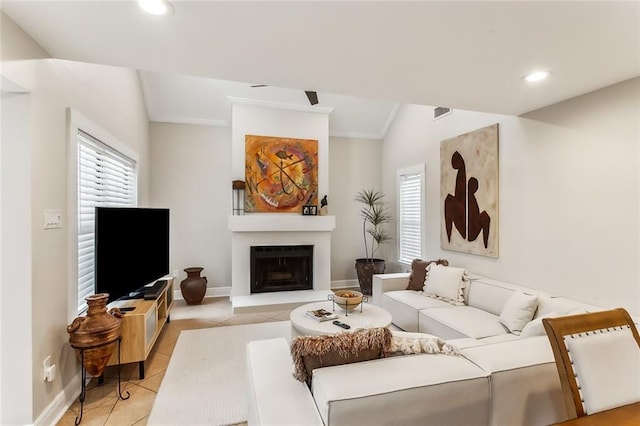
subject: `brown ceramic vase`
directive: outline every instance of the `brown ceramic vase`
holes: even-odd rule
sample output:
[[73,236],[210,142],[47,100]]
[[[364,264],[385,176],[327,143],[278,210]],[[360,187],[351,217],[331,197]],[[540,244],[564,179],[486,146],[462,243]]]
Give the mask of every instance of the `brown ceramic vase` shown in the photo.
[[88,309],[86,316],[78,316],[67,328],[70,345],[75,349],[79,360],[83,360],[83,364],[87,372],[94,377],[100,376],[106,367],[112,354],[117,348],[117,341],[121,334],[120,330],[122,319],[122,314],[116,307],[107,311],[106,305],[109,295],[105,293],[99,293],[86,298]]
[[201,277],[200,274],[204,268],[200,267],[191,267],[183,270],[187,273],[187,277],[182,281],[180,285],[181,292],[185,301],[189,305],[197,304],[201,303],[206,293],[207,283],[207,277]]

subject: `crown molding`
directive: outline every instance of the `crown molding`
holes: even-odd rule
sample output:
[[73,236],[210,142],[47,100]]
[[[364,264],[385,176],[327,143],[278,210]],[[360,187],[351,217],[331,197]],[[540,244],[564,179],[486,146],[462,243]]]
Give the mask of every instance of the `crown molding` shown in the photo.
[[227,99],[233,104],[258,106],[286,110],[312,113],[329,114],[333,112],[334,108],[314,106],[308,105],[310,106],[283,103],[279,102],[267,101],[243,98],[233,97],[228,96]]

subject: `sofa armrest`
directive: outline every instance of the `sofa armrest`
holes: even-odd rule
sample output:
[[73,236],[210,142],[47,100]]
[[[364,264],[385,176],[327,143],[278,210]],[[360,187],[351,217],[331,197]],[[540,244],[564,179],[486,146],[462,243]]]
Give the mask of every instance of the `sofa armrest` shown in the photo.
[[296,380],[292,375],[293,365],[287,342],[284,338],[251,341],[247,345],[247,377],[248,425],[308,426],[322,426],[323,423],[309,389],[306,384]]
[[410,273],[391,273],[389,274],[379,274],[373,275],[372,284],[372,292],[374,303],[380,305],[383,292],[398,290],[406,290]]

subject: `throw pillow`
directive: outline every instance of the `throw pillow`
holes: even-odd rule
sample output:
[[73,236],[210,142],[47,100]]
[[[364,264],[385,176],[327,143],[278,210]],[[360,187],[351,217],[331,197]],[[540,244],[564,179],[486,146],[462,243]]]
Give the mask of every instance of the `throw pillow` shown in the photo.
[[358,329],[351,333],[344,332],[333,335],[311,336],[297,336],[291,344],[290,351],[294,366],[293,375],[297,380],[305,382],[311,386],[312,371],[316,368],[345,364],[381,358],[385,356],[385,349],[390,345],[391,337],[391,331],[385,327],[380,328]]
[[558,313],[554,312],[550,312],[529,321],[523,328],[519,336],[523,338],[538,336],[542,336],[547,335],[543,325],[542,320],[544,318],[549,318],[558,316]]
[[392,337],[390,345],[386,350],[387,356],[399,353],[405,355],[423,353],[434,354],[438,353],[450,355],[459,355],[460,353],[457,347],[448,343],[436,336],[424,333],[409,332],[392,330],[391,333]]
[[408,285],[406,289],[409,290],[422,291],[424,286],[426,275],[426,268],[429,264],[434,263],[439,264],[445,266],[449,265],[448,261],[444,259],[440,259],[433,261],[428,261],[420,259],[414,259],[411,264],[411,272],[409,278]]
[[466,270],[448,266],[439,265],[435,263],[432,263],[426,267],[426,275],[424,289],[424,293],[426,296],[442,300],[454,305],[465,305],[463,289],[467,287],[469,280]]
[[526,323],[532,319],[537,308],[538,301],[536,295],[531,295],[516,291],[507,301],[503,309],[499,318],[499,322],[505,326],[511,333],[519,335]]

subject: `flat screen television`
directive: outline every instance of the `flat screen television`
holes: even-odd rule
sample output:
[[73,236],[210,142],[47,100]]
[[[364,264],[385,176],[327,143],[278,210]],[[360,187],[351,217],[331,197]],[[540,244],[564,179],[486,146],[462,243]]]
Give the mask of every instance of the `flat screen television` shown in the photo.
[[142,298],[147,285],[152,284],[169,274],[169,250],[170,234],[169,223],[170,209],[159,208],[95,207],[95,293],[109,293],[108,303],[118,299]]

